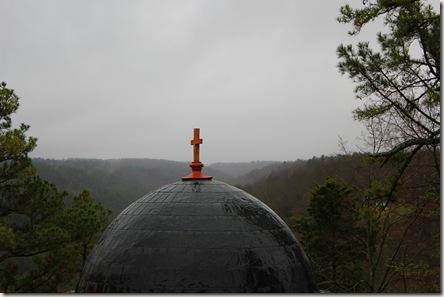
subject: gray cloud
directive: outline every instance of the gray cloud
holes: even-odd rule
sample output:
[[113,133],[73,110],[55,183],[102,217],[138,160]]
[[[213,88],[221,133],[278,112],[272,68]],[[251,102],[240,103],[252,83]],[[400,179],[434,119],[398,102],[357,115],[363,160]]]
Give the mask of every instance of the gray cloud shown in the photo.
[[[126,157],[144,157],[188,161],[192,159],[190,142],[193,127],[200,127],[204,143],[201,159],[206,163],[221,161],[292,160],[338,152],[338,135],[349,141],[352,150],[363,127],[352,119],[351,111],[359,104],[354,98],[352,82],[337,71],[336,47],[341,43],[349,43],[353,41],[346,33],[350,28],[336,22],[340,7],[348,1],[246,0],[171,0],[131,1],[77,0],[58,1],[3,0],[0,21],[4,42],[0,46],[0,76],[21,98],[21,107],[14,120],[31,124],[30,135],[39,138],[38,147],[31,156],[56,158],[79,157],[117,158]],[[375,31],[362,36],[371,38]]]

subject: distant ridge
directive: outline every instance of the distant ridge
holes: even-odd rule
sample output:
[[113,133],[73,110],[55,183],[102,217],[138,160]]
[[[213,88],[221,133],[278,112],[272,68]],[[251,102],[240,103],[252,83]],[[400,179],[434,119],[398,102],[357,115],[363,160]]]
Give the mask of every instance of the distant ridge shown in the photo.
[[[260,177],[259,171],[263,171],[264,169],[273,165],[281,164],[281,162],[273,161],[253,161],[249,162],[219,162],[210,164],[209,168],[215,169],[226,174],[229,178],[224,182],[235,184],[241,184],[253,182],[256,178]],[[267,172],[269,170],[264,170]]]
[[[71,197],[77,195],[84,189],[88,189],[95,200],[112,209],[114,217],[130,204],[144,195],[163,185],[178,181],[190,173],[189,162],[182,162],[159,159],[137,158],[109,159],[87,159],[83,158],[53,159],[34,158],[33,163],[41,177],[56,185],[61,190],[66,190]],[[258,162],[232,163],[215,163],[203,168],[204,173],[213,176],[217,180],[233,184],[246,181],[251,182],[251,176],[246,178],[240,178],[240,176],[274,163],[270,161]]]

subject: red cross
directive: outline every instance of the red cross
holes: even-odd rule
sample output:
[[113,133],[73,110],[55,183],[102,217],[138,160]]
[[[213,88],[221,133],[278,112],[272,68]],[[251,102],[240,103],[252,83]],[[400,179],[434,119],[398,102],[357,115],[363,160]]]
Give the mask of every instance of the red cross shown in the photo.
[[199,157],[199,145],[203,143],[203,139],[200,139],[199,136],[200,130],[199,128],[195,128],[194,131],[194,138],[195,139],[191,140],[191,145],[195,146],[194,147],[194,162],[200,162]]
[[193,145],[194,149],[194,161],[190,164],[191,170],[192,168],[192,173],[187,176],[181,178],[185,181],[188,180],[212,180],[212,176],[208,176],[202,173],[201,171],[204,166],[200,161],[199,158],[199,145],[203,143],[203,140],[199,138],[200,129],[198,128],[194,128],[194,139],[191,140],[191,145]]

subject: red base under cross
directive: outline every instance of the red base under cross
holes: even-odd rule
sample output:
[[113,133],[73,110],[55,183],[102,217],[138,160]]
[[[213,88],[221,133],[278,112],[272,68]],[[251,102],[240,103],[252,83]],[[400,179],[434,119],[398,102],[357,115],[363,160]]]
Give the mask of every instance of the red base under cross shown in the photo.
[[193,162],[190,164],[191,170],[192,168],[192,173],[187,176],[183,177],[182,178],[183,181],[188,180],[193,180],[197,179],[202,180],[210,180],[214,177],[206,175],[201,172],[202,168],[203,167],[204,167],[203,163],[199,162]]

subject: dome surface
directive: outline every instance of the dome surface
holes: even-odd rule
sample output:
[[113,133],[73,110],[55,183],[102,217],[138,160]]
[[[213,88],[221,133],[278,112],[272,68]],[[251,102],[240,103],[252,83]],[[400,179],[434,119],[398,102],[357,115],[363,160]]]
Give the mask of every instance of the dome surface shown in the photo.
[[163,292],[170,293],[193,293],[200,292],[213,293],[248,292],[252,293],[265,292],[316,292],[317,290],[308,259],[290,229],[273,211],[255,197],[237,188],[216,180],[185,180],[163,186],[141,198],[122,211],[108,227],[90,255],[84,267],[76,292],[133,293]]

